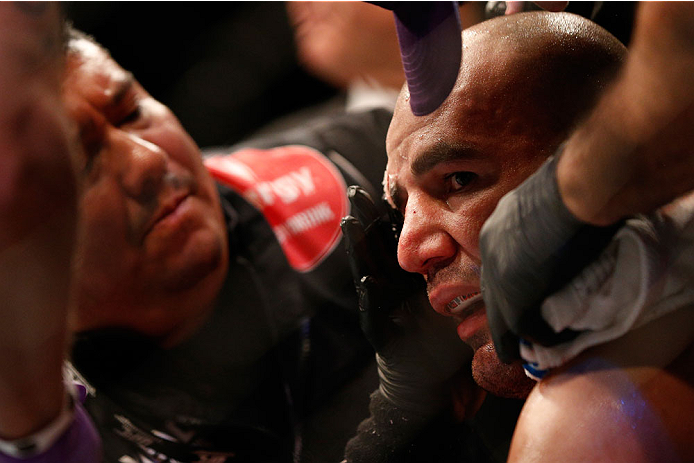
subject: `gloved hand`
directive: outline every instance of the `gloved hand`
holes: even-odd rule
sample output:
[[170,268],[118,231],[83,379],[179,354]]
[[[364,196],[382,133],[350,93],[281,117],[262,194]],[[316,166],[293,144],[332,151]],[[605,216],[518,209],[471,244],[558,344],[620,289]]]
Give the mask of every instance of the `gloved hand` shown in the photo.
[[384,201],[377,205],[362,188],[351,186],[348,190],[353,215],[343,218],[341,225],[344,234],[352,272],[359,297],[359,313],[361,326],[365,334],[376,350],[381,392],[390,402],[401,408],[425,414],[434,414],[451,401],[450,379],[462,367],[467,367],[472,355],[472,350],[458,338],[453,319],[437,314],[429,304],[423,276],[404,271],[397,263],[397,238],[402,225],[402,216]]
[[623,222],[606,227],[591,226],[575,218],[563,203],[557,187],[556,174],[558,155],[551,158],[522,184],[502,198],[493,213],[485,223],[480,234],[480,250],[482,262],[481,284],[489,324],[496,351],[501,360],[508,363],[520,359],[519,348],[520,338],[545,346],[551,346],[574,339],[578,332],[568,328],[556,333],[543,317],[541,311],[542,300],[559,290],[599,255]]

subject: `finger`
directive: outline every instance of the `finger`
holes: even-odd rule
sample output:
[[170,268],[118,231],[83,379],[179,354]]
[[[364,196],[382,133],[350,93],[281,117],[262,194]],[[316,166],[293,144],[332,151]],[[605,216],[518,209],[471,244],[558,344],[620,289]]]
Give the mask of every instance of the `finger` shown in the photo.
[[356,284],[359,297],[359,313],[360,325],[365,335],[374,348],[378,351],[385,346],[391,337],[391,328],[389,325],[389,319],[391,308],[390,299],[387,294],[387,291],[378,280],[370,276],[365,276]]
[[396,241],[399,240],[400,235],[404,224],[404,217],[402,213],[398,210],[394,208],[383,199],[385,209],[386,208],[392,227]]
[[376,263],[374,262],[373,255],[368,245],[367,239],[362,224],[354,216],[347,216],[342,219],[340,224],[345,240],[345,244],[348,260],[354,281],[357,283],[361,280],[363,276],[372,274],[378,272]]
[[348,188],[347,195],[352,207],[352,213],[359,221],[363,226],[365,230],[372,224],[378,220],[380,216],[380,214],[374,202],[368,193],[360,187],[353,185]]
[[386,279],[391,276],[392,272],[397,272],[398,267],[396,258],[397,248],[397,243],[393,227],[387,214],[383,213],[365,190],[357,186],[350,186],[348,190],[348,197],[352,205],[352,213],[357,216],[357,220],[361,223],[365,236],[365,246],[368,250],[368,255],[372,263],[369,267],[368,272],[361,275],[369,274],[379,279]]
[[506,7],[505,14],[508,15],[519,13],[523,11],[525,2],[523,1],[507,1],[506,3]]

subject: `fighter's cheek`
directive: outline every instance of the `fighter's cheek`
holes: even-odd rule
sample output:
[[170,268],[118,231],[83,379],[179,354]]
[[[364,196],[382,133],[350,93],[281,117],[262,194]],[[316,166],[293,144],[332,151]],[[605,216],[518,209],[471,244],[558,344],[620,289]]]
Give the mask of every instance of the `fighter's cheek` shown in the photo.
[[483,224],[480,221],[465,215],[454,213],[452,219],[446,222],[446,228],[448,233],[455,242],[462,252],[472,260],[474,264],[479,265],[481,261],[479,249],[479,234]]
[[132,132],[135,136],[155,145],[167,153],[173,159],[184,165],[188,165],[192,161],[199,161],[200,165],[202,161],[199,149],[193,140],[173,114],[165,107],[156,102],[151,105],[143,105],[143,112],[146,116],[139,126],[133,127]]
[[88,243],[78,243],[77,250],[73,261],[72,270],[76,292],[79,298],[86,297],[90,300],[97,300],[102,297],[109,298],[122,291],[126,287],[124,283],[137,274],[137,270],[140,266],[139,256],[122,247],[112,246],[92,241]]

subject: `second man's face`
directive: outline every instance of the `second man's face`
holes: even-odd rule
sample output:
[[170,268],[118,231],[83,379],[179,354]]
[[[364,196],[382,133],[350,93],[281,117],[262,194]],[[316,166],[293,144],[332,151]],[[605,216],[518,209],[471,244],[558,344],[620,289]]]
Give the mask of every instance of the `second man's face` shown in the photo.
[[145,92],[131,75],[118,66],[104,50],[87,40],[72,41],[64,87],[64,98],[70,117],[77,122],[82,149],[78,162],[78,176],[81,185],[80,230],[76,263],[78,312],[73,323],[78,330],[106,325],[125,325],[154,336],[167,336],[196,315],[202,301],[212,301],[226,270],[226,230],[214,184],[202,165],[199,150],[170,111]]

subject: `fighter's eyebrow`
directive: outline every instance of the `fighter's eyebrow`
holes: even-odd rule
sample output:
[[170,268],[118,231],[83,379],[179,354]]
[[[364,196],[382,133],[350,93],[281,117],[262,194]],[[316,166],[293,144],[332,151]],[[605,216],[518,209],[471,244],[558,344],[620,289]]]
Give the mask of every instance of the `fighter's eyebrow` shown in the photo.
[[[468,145],[452,144],[448,142],[439,141],[420,154],[414,159],[410,168],[412,173],[416,176],[420,176],[425,174],[440,164],[449,162],[465,160],[478,160],[483,158],[480,152]],[[387,187],[389,198],[393,206],[398,210],[404,213],[404,197],[407,193],[395,182],[389,181]]]
[[411,171],[415,176],[419,176],[428,172],[439,164],[449,162],[463,160],[469,160],[480,159],[482,156],[478,151],[466,145],[459,145],[441,141],[436,143],[414,159],[411,166]]

